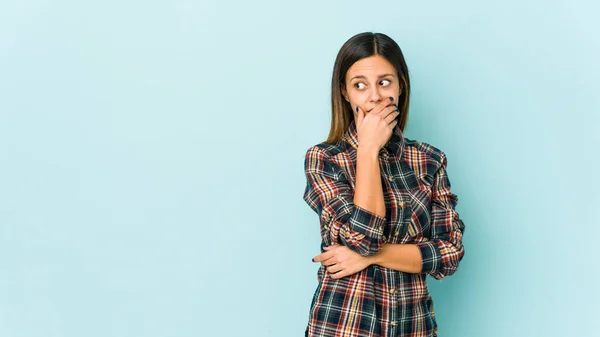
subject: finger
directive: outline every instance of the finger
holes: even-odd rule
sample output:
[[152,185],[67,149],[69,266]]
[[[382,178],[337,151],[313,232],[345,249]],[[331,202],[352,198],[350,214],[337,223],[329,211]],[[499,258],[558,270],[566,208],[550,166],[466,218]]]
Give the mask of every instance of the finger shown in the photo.
[[396,109],[397,109],[397,105],[395,103],[392,96],[388,98],[380,100],[380,103],[370,112],[376,114],[380,114],[384,115],[381,117],[385,117],[388,114]]
[[390,124],[394,121],[396,121],[400,113],[398,111],[394,111],[385,117],[385,121],[389,124]]
[[330,258],[334,255],[332,252],[326,252],[322,253],[313,258],[313,262],[321,262]]
[[332,257],[332,258],[327,259],[321,262],[322,265],[324,266],[328,266],[333,265],[337,263],[337,260]]
[[364,112],[361,108],[357,106],[355,109],[356,124],[359,125],[361,124],[365,116]]
[[328,265],[327,270],[331,273],[336,273],[342,270],[343,269],[341,265],[339,264],[334,264],[329,266]]
[[[385,119],[386,119],[395,113],[399,113],[400,111],[398,107],[394,104],[392,104],[384,109],[381,113],[381,116]],[[394,118],[393,116],[392,118]]]
[[330,274],[332,279],[340,279],[349,275],[348,274],[346,271],[343,270],[336,273]]

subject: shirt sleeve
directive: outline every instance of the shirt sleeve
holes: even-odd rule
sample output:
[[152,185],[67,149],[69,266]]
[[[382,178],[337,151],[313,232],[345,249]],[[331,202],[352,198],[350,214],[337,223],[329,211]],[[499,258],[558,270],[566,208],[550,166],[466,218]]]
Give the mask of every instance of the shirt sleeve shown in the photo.
[[459,214],[454,210],[458,201],[458,197],[449,190],[451,186],[446,172],[447,160],[445,154],[441,151],[441,165],[434,176],[432,196],[432,223],[430,240],[416,245],[420,248],[422,256],[422,273],[431,274],[436,280],[453,274],[457,269],[461,260],[464,255],[464,248],[462,244],[462,238],[465,227],[463,221],[459,218]]
[[304,200],[319,216],[321,237],[325,245],[336,244],[342,244],[364,256],[370,256],[376,254],[381,248],[383,244],[383,226],[386,219],[353,204],[354,192],[350,184],[346,179],[340,166],[332,162],[329,155],[325,149],[315,146],[308,150],[305,160],[305,172],[307,183],[304,195]]

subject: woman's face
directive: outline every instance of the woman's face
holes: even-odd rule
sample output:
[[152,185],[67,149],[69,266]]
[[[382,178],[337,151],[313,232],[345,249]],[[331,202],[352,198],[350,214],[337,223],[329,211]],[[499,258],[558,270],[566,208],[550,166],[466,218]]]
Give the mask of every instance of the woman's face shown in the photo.
[[397,71],[392,64],[383,57],[379,55],[375,55],[360,60],[354,63],[349,69],[346,75],[345,82],[345,88],[342,88],[342,93],[345,98],[351,105],[354,112],[357,106],[367,114],[383,99],[388,100],[390,96],[395,100],[389,104],[398,104],[398,98],[400,95],[400,85]]

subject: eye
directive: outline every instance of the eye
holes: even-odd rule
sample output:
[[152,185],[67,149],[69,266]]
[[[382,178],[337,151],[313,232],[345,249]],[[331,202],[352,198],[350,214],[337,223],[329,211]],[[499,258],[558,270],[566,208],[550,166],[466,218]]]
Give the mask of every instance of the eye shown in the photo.
[[354,87],[360,90],[365,88],[365,84],[361,82],[359,82],[355,84]]
[[381,81],[380,80],[380,84],[383,86],[387,86],[391,84],[391,81],[386,79],[385,79]]

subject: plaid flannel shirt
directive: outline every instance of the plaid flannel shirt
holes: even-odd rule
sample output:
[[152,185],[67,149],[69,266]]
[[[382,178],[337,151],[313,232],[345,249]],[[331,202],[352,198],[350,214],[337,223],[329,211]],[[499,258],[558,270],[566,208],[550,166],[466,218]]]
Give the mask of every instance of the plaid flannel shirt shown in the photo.
[[431,145],[404,138],[397,126],[389,143],[380,151],[379,160],[386,211],[384,218],[353,204],[356,170],[356,152],[358,141],[355,123],[352,122],[342,140],[334,144],[318,144],[307,151],[305,161],[306,187],[303,200],[319,215],[322,247],[334,244],[344,245],[364,256],[375,255],[383,244],[417,244],[423,258],[421,274],[411,274],[373,265],[355,274],[337,280],[330,278],[325,267],[321,266],[317,272],[318,285],[311,304],[309,319],[305,334],[312,337],[421,336],[438,336],[432,299],[429,293],[426,278],[427,274],[438,279],[455,273],[464,254],[462,239],[464,225],[455,209],[458,197],[450,191],[450,183],[447,175],[445,154]]

